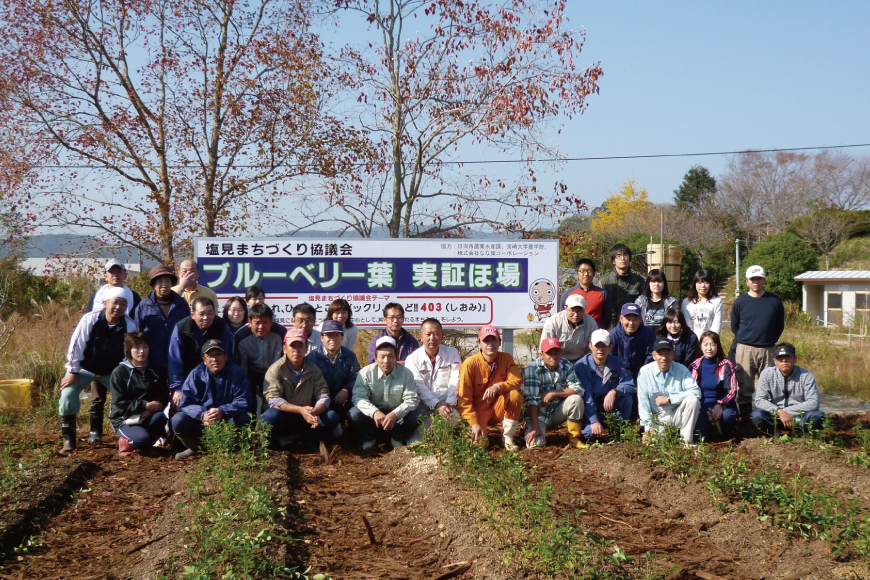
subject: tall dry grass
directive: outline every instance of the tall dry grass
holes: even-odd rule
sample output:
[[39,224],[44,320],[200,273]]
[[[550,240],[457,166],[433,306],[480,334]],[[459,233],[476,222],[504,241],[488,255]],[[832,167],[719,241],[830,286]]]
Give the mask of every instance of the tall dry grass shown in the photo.
[[77,310],[51,303],[38,307],[18,328],[11,340],[0,354],[0,378],[5,379],[28,378],[34,380],[32,395],[33,406],[42,409],[47,408],[48,413],[57,403],[57,387],[65,371],[66,353],[70,338],[80,315]]

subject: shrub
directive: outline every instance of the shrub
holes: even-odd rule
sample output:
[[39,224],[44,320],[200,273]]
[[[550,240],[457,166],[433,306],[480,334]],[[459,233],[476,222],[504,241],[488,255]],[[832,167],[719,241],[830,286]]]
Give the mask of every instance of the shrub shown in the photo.
[[[801,298],[801,283],[795,282],[794,277],[806,271],[815,270],[819,268],[818,257],[815,252],[806,241],[792,234],[783,233],[769,236],[762,241],[754,244],[750,252],[746,255],[744,263],[746,267],[757,264],[763,267],[767,276],[765,289],[779,296],[785,300],[795,300]],[[740,273],[740,277],[745,276],[745,269]]]

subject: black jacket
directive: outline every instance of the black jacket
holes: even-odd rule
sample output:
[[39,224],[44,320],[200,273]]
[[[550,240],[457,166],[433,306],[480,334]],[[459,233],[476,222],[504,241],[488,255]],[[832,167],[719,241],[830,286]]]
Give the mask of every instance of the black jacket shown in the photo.
[[111,373],[110,388],[112,395],[111,410],[109,418],[112,426],[116,430],[124,426],[127,419],[138,415],[145,411],[146,404],[151,401],[159,401],[165,406],[169,400],[168,390],[165,383],[161,381],[156,372],[149,366],[142,371],[137,370],[129,361],[125,360]]

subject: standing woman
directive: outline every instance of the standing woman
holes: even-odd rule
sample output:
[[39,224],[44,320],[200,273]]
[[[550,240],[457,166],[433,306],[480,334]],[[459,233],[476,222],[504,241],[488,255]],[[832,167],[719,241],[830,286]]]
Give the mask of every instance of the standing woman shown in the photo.
[[698,338],[704,331],[709,330],[717,334],[721,333],[723,307],[722,299],[717,294],[714,278],[711,272],[706,269],[700,269],[696,273],[686,298],[682,301],[682,311],[685,319]]
[[[344,337],[341,346],[353,351],[357,340],[358,328],[352,321],[352,309],[348,301],[344,299],[335,299],[329,306],[325,318],[327,320],[335,320],[343,324],[344,328]],[[322,328],[322,322],[319,328],[318,329]]]
[[248,317],[248,309],[247,304],[242,297],[236,296],[227,301],[223,309],[223,320],[227,325],[228,329],[233,336],[240,330],[247,325]]
[[654,269],[649,272],[645,282],[642,295],[636,299],[635,303],[640,306],[642,319],[645,325],[654,328],[659,326],[663,320],[667,309],[676,305],[676,299],[669,294],[667,281],[663,269]]
[[681,311],[674,305],[666,311],[663,321],[656,333],[658,336],[666,338],[674,343],[675,356],[674,361],[687,367],[697,358],[698,344],[698,338],[688,327]]
[[738,385],[733,364],[723,353],[719,335],[711,331],[704,331],[700,339],[702,356],[690,364],[690,370],[701,390],[702,394],[701,409],[696,426],[699,435],[706,441],[710,441],[710,426],[712,422],[720,421],[723,435],[728,439],[734,436],[737,417],[737,411],[735,398],[738,390]]

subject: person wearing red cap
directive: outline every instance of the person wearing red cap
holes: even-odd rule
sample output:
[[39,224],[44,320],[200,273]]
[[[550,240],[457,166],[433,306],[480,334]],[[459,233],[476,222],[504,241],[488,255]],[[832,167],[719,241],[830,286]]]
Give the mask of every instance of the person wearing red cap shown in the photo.
[[541,355],[523,371],[523,385],[522,390],[525,400],[526,430],[525,441],[528,448],[546,445],[546,433],[548,429],[566,423],[569,433],[569,444],[577,449],[587,447],[580,440],[584,407],[583,398],[585,392],[575,373],[574,365],[564,358],[561,343],[557,338],[549,337],[542,340],[540,348]]
[[284,355],[269,367],[265,375],[265,398],[270,408],[262,414],[262,421],[271,425],[271,448],[278,450],[294,439],[309,439],[307,443],[317,443],[331,444],[333,440],[332,430],[339,424],[340,418],[336,412],[329,409],[331,400],[329,387],[317,365],[306,358],[308,339],[303,330],[291,327],[285,335],[283,349]]
[[486,437],[486,427],[502,421],[505,448],[516,451],[518,447],[514,440],[523,409],[522,376],[512,356],[499,350],[501,343],[500,333],[495,326],[484,326],[479,331],[478,336],[479,352],[465,361],[460,368],[459,391],[457,405],[460,413],[471,426],[473,442]]

